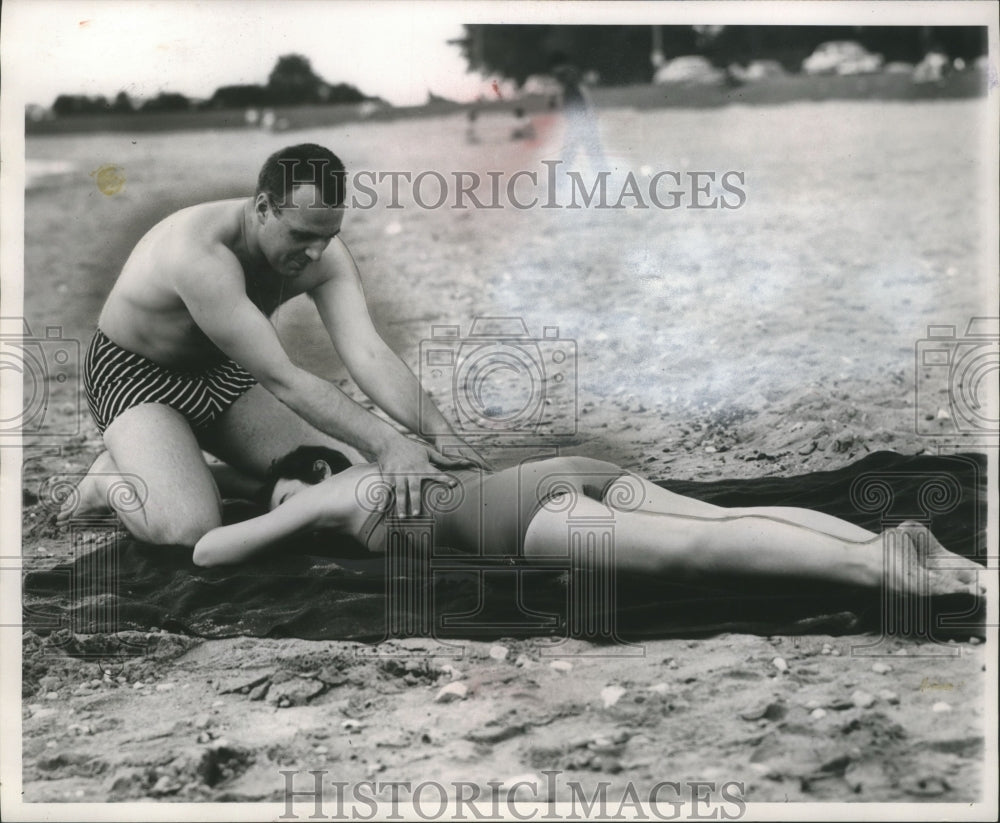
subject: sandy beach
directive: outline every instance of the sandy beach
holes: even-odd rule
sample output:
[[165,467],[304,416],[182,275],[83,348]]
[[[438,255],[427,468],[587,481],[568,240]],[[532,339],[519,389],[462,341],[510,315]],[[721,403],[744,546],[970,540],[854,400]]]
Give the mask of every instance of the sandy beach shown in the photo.
[[[419,347],[435,324],[456,324],[466,333],[475,317],[520,317],[535,336],[551,325],[576,347],[577,426],[558,443],[562,452],[609,459],[651,478],[718,479],[800,474],[838,468],[880,449],[916,454],[975,447],[953,418],[945,383],[915,391],[915,351],[930,325],[954,325],[961,337],[970,318],[989,312],[992,255],[987,174],[989,108],[983,100],[902,103],[834,102],[695,110],[604,110],[601,130],[616,198],[629,172],[644,186],[661,170],[743,173],[746,202],[739,208],[557,208],[424,208],[405,187],[398,208],[349,208],[342,236],[359,263],[374,320],[392,347],[420,374]],[[209,641],[154,630],[133,639],[148,650],[107,675],[82,652],[107,640],[30,630],[23,638],[23,785],[25,801],[281,801],[286,778],[279,773],[325,770],[336,780],[538,781],[543,799],[571,799],[571,779],[592,791],[605,780],[611,797],[665,780],[740,783],[745,801],[971,802],[983,797],[988,646],[976,642],[945,643],[849,636],[764,637],[741,635],[649,641],[633,656],[571,640],[462,641],[454,656],[437,655],[430,640],[389,641],[373,648],[347,642],[241,638]],[[558,155],[561,128],[556,115],[538,115],[535,141],[511,141],[512,117],[484,116],[470,145],[463,116],[275,134],[261,132],[37,137],[27,141],[28,166],[41,170],[25,198],[25,318],[36,339],[57,324],[63,339],[85,350],[104,299],[132,245],[156,220],[189,203],[247,194],[262,158],[288,142],[321,142],[339,152],[350,170],[516,172]],[[23,567],[46,568],[71,557],[72,548],[40,491],[52,477],[83,473],[100,449],[100,437],[81,400],[77,360],[46,378],[48,406],[26,439],[23,478]],[[309,301],[299,298],[278,310],[274,323],[296,359],[368,405],[338,364]],[[113,197],[100,193],[93,175],[107,163],[120,167],[126,183]],[[553,796],[544,771],[562,770]],[[454,682],[464,694],[437,699]]]

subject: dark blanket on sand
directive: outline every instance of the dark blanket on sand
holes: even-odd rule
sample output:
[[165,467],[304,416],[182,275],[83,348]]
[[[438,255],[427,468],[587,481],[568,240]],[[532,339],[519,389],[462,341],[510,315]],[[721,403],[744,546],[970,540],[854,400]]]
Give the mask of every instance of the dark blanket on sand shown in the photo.
[[[730,589],[616,578],[613,595],[595,599],[593,586],[566,568],[515,567],[505,563],[459,568],[453,557],[433,555],[430,575],[413,564],[388,568],[384,557],[367,554],[350,540],[329,535],[302,538],[258,562],[230,568],[201,569],[192,563],[190,550],[141,544],[119,532],[119,538],[54,569],[26,573],[24,582],[25,626],[41,634],[64,628],[84,634],[160,628],[205,637],[256,636],[375,641],[388,637],[419,636],[483,638],[524,636],[583,637],[600,642],[627,638],[689,636],[729,631],[765,634],[893,632],[939,639],[982,634],[983,613],[967,596],[948,596],[923,605],[927,613],[914,621],[912,607],[902,618],[892,598],[826,585],[767,590],[756,582],[739,581]],[[986,552],[986,458],[982,455],[905,456],[879,451],[843,469],[800,476],[700,482],[667,480],[659,485],[679,493],[724,506],[797,506],[825,512],[876,532],[910,518],[930,526],[943,546],[984,563]],[[229,516],[247,515],[230,507]],[[83,532],[87,523],[70,526]]]

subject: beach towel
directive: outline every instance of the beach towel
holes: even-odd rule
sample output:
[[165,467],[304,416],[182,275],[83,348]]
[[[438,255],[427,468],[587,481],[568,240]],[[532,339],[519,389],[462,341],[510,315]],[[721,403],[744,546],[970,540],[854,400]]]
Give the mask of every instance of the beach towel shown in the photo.
[[[52,569],[27,572],[24,577],[24,626],[41,635],[66,628],[77,634],[108,633],[158,628],[208,638],[240,636],[373,641],[412,636],[482,639],[502,637],[580,637],[599,643],[617,643],[655,637],[701,636],[723,632],[771,634],[830,633],[915,634],[933,641],[983,634],[984,612],[969,596],[953,595],[913,606],[876,593],[829,586],[797,586],[791,593],[753,583],[727,588],[594,575],[593,571],[554,561],[536,566],[474,561],[437,550],[388,556],[370,555],[349,539],[322,534],[289,542],[264,559],[237,567],[199,568],[192,563],[190,550],[144,545],[119,530],[117,538]],[[826,512],[877,533],[908,519],[921,521],[951,550],[985,564],[986,548],[986,457],[978,454],[906,456],[879,451],[841,469],[798,476],[696,482],[671,480],[658,483],[671,491],[725,506],[797,506]],[[237,519],[253,513],[246,505],[227,505],[226,518]],[[89,526],[83,522],[69,526],[82,532]]]

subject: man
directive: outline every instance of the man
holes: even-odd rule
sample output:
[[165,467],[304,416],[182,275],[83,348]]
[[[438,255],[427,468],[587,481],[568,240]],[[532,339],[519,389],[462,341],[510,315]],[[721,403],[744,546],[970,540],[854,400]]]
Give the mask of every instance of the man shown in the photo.
[[[110,504],[112,485],[136,476],[138,500],[116,507],[129,531],[151,543],[193,546],[202,535],[221,524],[220,492],[202,452],[207,451],[244,476],[261,479],[274,459],[305,443],[338,447],[340,440],[375,459],[395,491],[397,515],[419,514],[421,480],[455,483],[440,470],[480,462],[467,446],[468,459],[447,458],[438,451],[447,442],[464,446],[435,406],[418,419],[422,389],[413,373],[384,343],[370,320],[356,264],[339,236],[343,219],[346,176],[341,160],[324,147],[306,143],[281,150],[265,161],[254,198],[206,203],[181,210],[155,225],[136,245],[106,301],[84,365],[88,402],[106,445],[61,517]],[[280,304],[303,292],[312,298],[334,346],[357,384],[388,414],[411,431],[433,432],[433,447],[407,438],[348,398],[340,389],[290,362],[268,317]]]
[[601,143],[594,107],[579,70],[563,52],[554,52],[549,59],[549,72],[558,82],[562,89],[562,106],[564,113],[564,131],[562,155],[564,161],[569,164],[575,162],[577,153],[582,153],[595,171],[607,170],[608,165]]

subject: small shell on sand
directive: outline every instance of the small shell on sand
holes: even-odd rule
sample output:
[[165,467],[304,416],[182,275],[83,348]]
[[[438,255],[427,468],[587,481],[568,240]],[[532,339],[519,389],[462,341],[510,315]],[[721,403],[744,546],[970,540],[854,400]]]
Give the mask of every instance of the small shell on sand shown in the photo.
[[603,688],[600,694],[604,707],[608,708],[615,705],[627,690],[620,686],[613,685]]
[[502,661],[506,659],[509,653],[509,649],[502,645],[495,645],[490,648],[489,653],[490,658],[495,660]]
[[859,708],[869,708],[876,702],[876,698],[872,695],[860,689],[852,693],[851,699],[855,706]]
[[468,693],[468,688],[464,683],[458,682],[452,682],[442,687],[438,692],[435,698],[435,702],[444,703],[465,699]]

